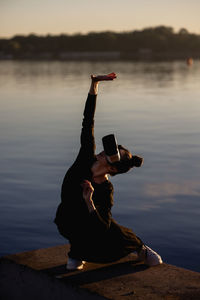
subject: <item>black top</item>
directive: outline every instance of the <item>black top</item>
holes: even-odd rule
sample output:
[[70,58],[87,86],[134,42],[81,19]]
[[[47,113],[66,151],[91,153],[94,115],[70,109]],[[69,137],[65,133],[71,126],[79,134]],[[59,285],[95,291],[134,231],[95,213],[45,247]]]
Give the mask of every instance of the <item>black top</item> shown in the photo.
[[[111,182],[107,180],[99,185],[92,181],[92,176],[91,167],[96,159],[95,151],[94,126],[94,116],[96,105],[96,96],[88,94],[87,100],[85,105],[83,123],[82,121],[81,142],[81,148],[75,161],[66,174],[63,181],[61,195],[61,202],[57,210],[55,221],[61,234],[69,240],[71,245],[69,256],[75,258],[88,261],[101,262],[107,262],[116,260],[136,250],[140,249],[143,243],[131,230],[116,223],[112,217],[111,210],[113,203],[113,186]],[[94,189],[94,192],[92,197],[96,210],[90,213],[82,195],[83,192],[81,184],[84,179],[91,181]]]

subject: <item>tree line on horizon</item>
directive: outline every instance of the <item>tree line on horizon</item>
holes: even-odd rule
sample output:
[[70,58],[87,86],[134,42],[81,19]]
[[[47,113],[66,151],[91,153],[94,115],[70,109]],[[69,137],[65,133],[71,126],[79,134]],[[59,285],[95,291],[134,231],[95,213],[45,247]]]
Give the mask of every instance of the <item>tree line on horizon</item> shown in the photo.
[[174,53],[179,54],[184,53],[184,55],[200,55],[200,35],[192,33],[189,33],[187,29],[183,28],[176,33],[172,27],[162,26],[158,26],[156,27],[151,27],[140,30],[136,30],[128,32],[115,32],[111,31],[95,32],[91,32],[84,34],[79,33],[71,35],[65,34],[40,36],[35,34],[31,34],[26,36],[21,35],[17,35],[11,38],[0,38],[0,57],[2,58],[10,55],[13,58],[19,59],[28,58],[36,58],[41,56],[41,54],[47,54],[51,55],[51,58],[59,58],[60,53],[79,52],[119,52],[131,57],[131,54],[142,53],[150,53],[152,54],[161,53],[169,55]]

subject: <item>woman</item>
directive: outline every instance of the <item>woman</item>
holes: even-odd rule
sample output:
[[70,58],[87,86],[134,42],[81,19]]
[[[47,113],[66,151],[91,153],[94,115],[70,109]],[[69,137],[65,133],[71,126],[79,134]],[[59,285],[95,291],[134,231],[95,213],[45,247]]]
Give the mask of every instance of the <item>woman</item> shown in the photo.
[[158,254],[148,247],[134,234],[132,230],[120,225],[112,218],[111,209],[113,202],[113,187],[111,183],[108,179],[108,175],[114,175],[126,172],[135,166],[138,167],[142,165],[143,159],[138,156],[133,156],[127,149],[119,145],[120,159],[117,163],[110,164],[107,159],[104,151],[95,156],[94,119],[99,81],[115,80],[116,76],[115,72],[107,75],[95,76],[91,75],[91,84],[84,111],[84,116],[82,124],[81,139],[81,147],[78,155],[75,161],[66,174],[63,181],[61,195],[61,202],[57,210],[55,221],[59,231],[63,236],[69,240],[71,246],[68,258],[67,269],[82,269],[85,261],[103,263],[115,261],[133,252],[137,251],[139,259],[144,261],[149,266],[161,264],[162,260]]

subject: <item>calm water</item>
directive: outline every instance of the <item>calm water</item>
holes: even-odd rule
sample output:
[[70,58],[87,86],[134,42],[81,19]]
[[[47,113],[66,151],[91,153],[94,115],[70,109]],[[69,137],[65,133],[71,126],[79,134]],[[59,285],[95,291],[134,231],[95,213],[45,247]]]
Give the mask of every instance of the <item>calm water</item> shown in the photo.
[[161,63],[108,62],[104,63],[92,62],[24,62],[0,61],[0,97],[1,101],[0,120],[1,135],[0,144],[1,153],[0,160],[0,229],[0,255],[62,244],[66,241],[59,235],[53,221],[57,205],[60,201],[60,188],[65,172],[75,158],[79,147],[79,136],[84,105],[90,81],[88,76],[92,73],[105,73],[113,71],[119,75],[115,82],[105,82],[100,85],[96,115],[95,132],[97,147],[97,152],[102,150],[101,137],[109,133],[115,133],[119,142],[145,158],[144,166],[128,173],[111,178],[115,189],[115,205],[113,209],[113,215],[118,222],[133,229],[146,244],[158,251],[166,262],[194,270],[200,271],[200,182],[200,61],[195,61],[193,66],[189,67],[183,62]]

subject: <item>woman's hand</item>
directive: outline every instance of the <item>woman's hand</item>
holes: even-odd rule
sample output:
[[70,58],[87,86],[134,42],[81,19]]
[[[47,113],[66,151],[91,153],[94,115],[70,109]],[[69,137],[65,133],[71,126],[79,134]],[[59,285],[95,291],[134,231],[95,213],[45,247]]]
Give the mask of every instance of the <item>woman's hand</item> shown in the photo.
[[85,201],[89,211],[90,212],[94,211],[96,209],[92,199],[92,194],[93,196],[94,189],[90,181],[86,180],[84,180],[81,185],[83,189],[83,197]]
[[94,76],[96,75],[91,75],[91,79],[96,82],[99,81],[113,80],[117,77],[116,74],[117,73],[112,72],[114,73],[110,73],[106,75],[98,75]]
[[114,72],[106,75],[91,75],[91,84],[89,92],[89,94],[93,95],[97,95],[98,91],[98,86],[100,81],[104,81],[113,80],[117,77],[115,73]]
[[94,189],[90,181],[86,180],[84,180],[81,185],[83,189],[83,198],[87,201],[91,199],[92,199],[92,197]]

